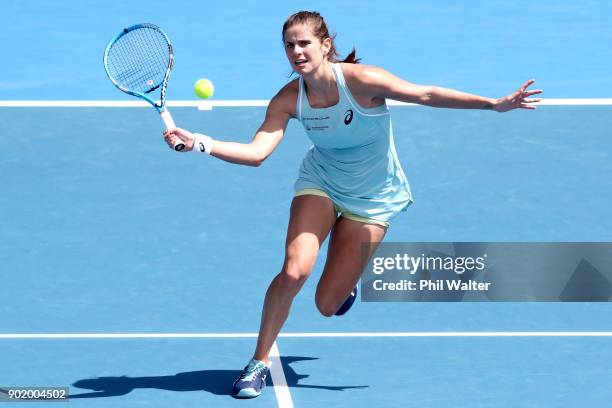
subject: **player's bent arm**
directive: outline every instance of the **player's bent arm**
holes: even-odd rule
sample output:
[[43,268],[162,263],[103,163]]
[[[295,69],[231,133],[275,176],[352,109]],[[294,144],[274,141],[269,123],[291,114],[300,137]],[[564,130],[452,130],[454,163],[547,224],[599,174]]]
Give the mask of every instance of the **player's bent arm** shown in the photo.
[[275,149],[280,142],[284,134],[288,121],[292,117],[292,113],[288,107],[292,105],[291,96],[283,89],[272,99],[267,109],[265,119],[250,143],[246,144],[240,143],[219,141],[217,140],[213,141],[211,155],[229,162],[253,166],[259,166]]
[[497,99],[490,98],[441,87],[425,85],[420,85],[408,82],[396,76],[381,68],[365,65],[357,72],[359,82],[364,84],[376,97],[391,99],[409,103],[414,103],[428,106],[446,108],[469,109],[486,109],[490,110],[494,109]]

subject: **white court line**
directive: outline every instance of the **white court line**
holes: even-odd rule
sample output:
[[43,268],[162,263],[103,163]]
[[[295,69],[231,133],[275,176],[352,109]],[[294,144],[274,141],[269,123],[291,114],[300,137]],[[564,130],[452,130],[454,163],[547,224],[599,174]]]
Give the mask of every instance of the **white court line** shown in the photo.
[[279,408],[293,408],[293,404],[290,392],[285,377],[280,358],[280,353],[276,342],[274,342],[270,352],[270,363],[271,361],[270,373],[272,378],[274,391],[278,402]]
[[[489,332],[329,332],[280,333],[279,338],[323,338],[378,337],[612,337],[612,332],[599,331],[595,332],[573,331],[535,331],[531,332],[509,331],[493,331]],[[122,339],[191,338],[203,339],[208,338],[256,338],[258,333],[0,333],[0,339]]]
[[[136,100],[21,100],[0,100],[0,107],[73,107],[77,108],[88,107],[146,107],[150,106],[147,102]],[[194,107],[203,110],[207,110],[220,107],[264,107],[268,105],[269,100],[212,100],[208,101],[188,100],[176,100],[167,102],[167,107]],[[557,106],[607,106],[612,105],[612,98],[564,98],[562,99],[544,99],[536,105]],[[419,106],[417,105],[389,100],[387,103],[390,106]]]

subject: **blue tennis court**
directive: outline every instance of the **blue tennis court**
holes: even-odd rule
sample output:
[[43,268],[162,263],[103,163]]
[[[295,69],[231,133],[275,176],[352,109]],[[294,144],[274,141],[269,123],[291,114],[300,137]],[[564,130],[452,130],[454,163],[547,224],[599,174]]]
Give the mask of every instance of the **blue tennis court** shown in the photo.
[[[262,396],[246,402],[230,398],[231,384],[253,353],[265,290],[281,266],[290,204],[299,164],[310,144],[298,122],[292,121],[279,148],[261,167],[251,168],[169,151],[161,136],[162,124],[154,111],[117,92],[104,75],[101,52],[112,35],[123,26],[146,20],[166,28],[175,46],[176,66],[169,84],[169,108],[179,126],[237,142],[249,142],[265,114],[265,103],[287,80],[289,71],[279,39],[283,19],[303,6],[320,10],[337,33],[341,53],[355,45],[364,62],[381,65],[413,82],[434,84],[499,97],[534,76],[546,99],[535,112],[515,111],[506,114],[393,105],[391,111],[397,149],[416,202],[391,224],[385,242],[607,242],[611,240],[612,150],[608,129],[612,128],[612,61],[603,52],[612,35],[606,17],[611,7],[603,1],[578,4],[474,2],[469,5],[389,2],[382,11],[374,5],[334,2],[285,5],[227,2],[217,6],[188,1],[169,12],[159,8],[162,3],[139,1],[97,9],[92,2],[8,1],[4,29],[10,36],[9,51],[17,54],[0,81],[0,178],[0,273],[0,387],[69,387],[71,406],[278,406],[282,407],[375,406],[597,407],[610,405],[609,365],[612,318],[607,303],[516,302],[480,303],[357,303],[345,317],[324,318],[315,309],[314,292],[323,266],[325,246],[312,275],[293,303],[291,314],[272,353],[274,369]],[[191,88],[199,77],[211,78],[217,87],[212,109],[199,109]],[[221,107],[226,100],[238,101],[238,107]],[[209,14],[207,25],[192,17]]]

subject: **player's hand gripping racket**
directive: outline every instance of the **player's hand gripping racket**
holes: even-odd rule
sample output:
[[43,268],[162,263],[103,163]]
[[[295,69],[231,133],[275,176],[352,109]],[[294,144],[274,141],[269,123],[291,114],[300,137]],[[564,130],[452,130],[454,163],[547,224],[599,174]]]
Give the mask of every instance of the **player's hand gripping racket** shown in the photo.
[[[173,64],[173,49],[168,37],[160,28],[153,24],[142,23],[124,29],[109,42],[104,54],[104,64],[108,77],[119,90],[145,100],[155,107],[160,114],[167,130],[176,128],[174,121],[165,106],[166,90],[168,80]],[[154,101],[149,94],[161,87],[161,96],[159,102]],[[184,143],[180,142],[173,147],[177,151],[182,151],[185,147]]]

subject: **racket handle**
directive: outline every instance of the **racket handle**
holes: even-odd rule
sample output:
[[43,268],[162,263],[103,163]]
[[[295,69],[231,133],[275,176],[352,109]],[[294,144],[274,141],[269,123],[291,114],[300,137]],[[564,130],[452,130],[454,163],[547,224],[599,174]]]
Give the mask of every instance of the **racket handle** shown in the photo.
[[[175,129],[177,127],[176,126],[172,118],[172,117],[167,109],[166,109],[159,113],[164,123],[167,130]],[[183,142],[178,142],[174,147],[175,151],[181,151],[183,150],[185,146]]]

